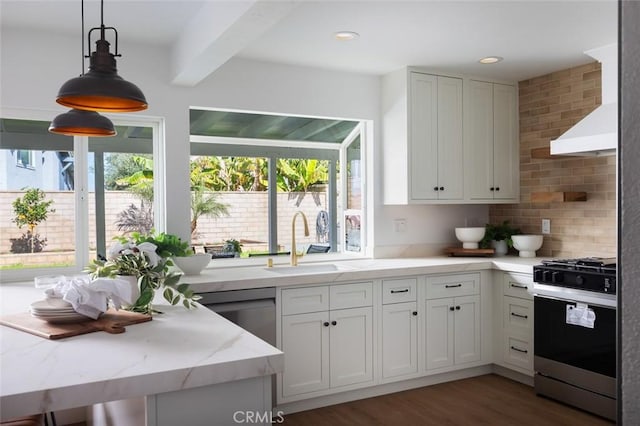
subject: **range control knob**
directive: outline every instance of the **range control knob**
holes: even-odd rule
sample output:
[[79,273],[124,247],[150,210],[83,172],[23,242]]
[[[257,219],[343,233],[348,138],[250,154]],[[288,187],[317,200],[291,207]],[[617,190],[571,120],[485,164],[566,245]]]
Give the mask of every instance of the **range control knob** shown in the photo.
[[552,271],[545,270],[544,272],[543,270],[543,282],[547,282],[548,283],[552,281]]
[[563,273],[558,271],[554,271],[552,274],[552,282],[555,283],[561,283],[564,281],[564,277]]
[[583,285],[585,282],[586,281],[584,277],[580,275],[577,275],[575,278],[575,283],[579,285]]
[[543,278],[543,271],[541,270],[534,270],[534,281],[537,282],[541,282]]

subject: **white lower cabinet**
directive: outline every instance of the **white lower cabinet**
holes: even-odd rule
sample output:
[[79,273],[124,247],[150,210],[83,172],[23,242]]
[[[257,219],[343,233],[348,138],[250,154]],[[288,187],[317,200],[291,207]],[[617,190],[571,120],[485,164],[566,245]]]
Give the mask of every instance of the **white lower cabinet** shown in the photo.
[[503,366],[527,375],[533,375],[533,361],[534,355],[533,351],[534,317],[533,297],[528,290],[534,285],[531,274],[526,274],[495,272],[500,290],[496,288],[498,309],[495,328],[497,329],[496,362]]
[[417,298],[417,277],[398,279],[386,279],[382,281],[382,335],[381,339],[382,351],[382,379],[387,380],[418,373],[418,323]]
[[[426,295],[424,302],[425,320],[424,324],[425,368],[429,370],[450,367],[481,360],[480,329],[480,277],[478,273],[437,277],[427,277],[426,287]],[[457,297],[433,298],[429,295],[442,296],[448,290]]]
[[[285,354],[285,366],[281,378],[279,398],[285,400],[291,397],[373,381],[373,329],[372,282],[351,284],[287,289],[282,289],[281,348]],[[319,310],[315,312],[299,313],[301,309]],[[335,306],[341,309],[331,309]]]

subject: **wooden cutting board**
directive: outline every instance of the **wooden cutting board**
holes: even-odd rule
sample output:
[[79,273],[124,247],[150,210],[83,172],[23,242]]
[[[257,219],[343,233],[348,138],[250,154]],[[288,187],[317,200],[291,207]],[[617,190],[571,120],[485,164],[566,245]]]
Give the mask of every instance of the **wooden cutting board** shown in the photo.
[[152,320],[152,316],[128,311],[110,309],[95,320],[89,320],[77,323],[64,323],[54,324],[34,317],[28,312],[10,315],[0,316],[0,324],[42,337],[54,340],[85,334],[98,331],[103,331],[113,334],[125,333],[125,326],[147,322]]
[[449,248],[445,249],[445,253],[451,256],[492,256],[495,252],[495,250],[491,248],[487,249],[468,249],[457,247]]

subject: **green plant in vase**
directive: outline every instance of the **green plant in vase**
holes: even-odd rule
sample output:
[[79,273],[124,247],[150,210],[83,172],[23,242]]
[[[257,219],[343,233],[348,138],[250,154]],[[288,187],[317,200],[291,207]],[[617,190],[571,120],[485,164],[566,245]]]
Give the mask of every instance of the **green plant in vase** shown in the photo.
[[493,247],[496,251],[496,255],[503,255],[507,253],[509,248],[513,248],[513,242],[511,238],[512,235],[517,235],[521,233],[520,229],[511,226],[509,221],[505,220],[500,224],[495,225],[493,224],[485,224],[485,235],[480,243],[480,248],[489,248]]
[[139,295],[133,303],[123,308],[131,311],[148,314],[160,312],[153,308],[152,304],[156,290],[162,290],[164,299],[173,305],[182,302],[183,306],[188,309],[197,307],[196,301],[200,299],[187,284],[178,284],[182,274],[172,271],[168,268],[173,265],[170,256],[186,255],[190,251],[188,244],[181,241],[178,237],[168,234],[146,235],[134,233],[130,239],[119,237],[109,250],[107,260],[95,260],[85,269],[94,278],[116,278],[120,276],[132,276],[136,278]]

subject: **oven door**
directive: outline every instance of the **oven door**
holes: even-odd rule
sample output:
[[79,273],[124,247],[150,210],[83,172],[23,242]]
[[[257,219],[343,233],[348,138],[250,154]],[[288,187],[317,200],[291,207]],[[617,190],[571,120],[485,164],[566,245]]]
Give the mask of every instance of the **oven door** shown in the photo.
[[612,308],[589,305],[595,314],[594,328],[589,328],[577,325],[567,324],[566,318],[567,306],[576,306],[575,302],[538,296],[534,298],[534,329],[535,355],[610,377],[616,378],[616,311]]

